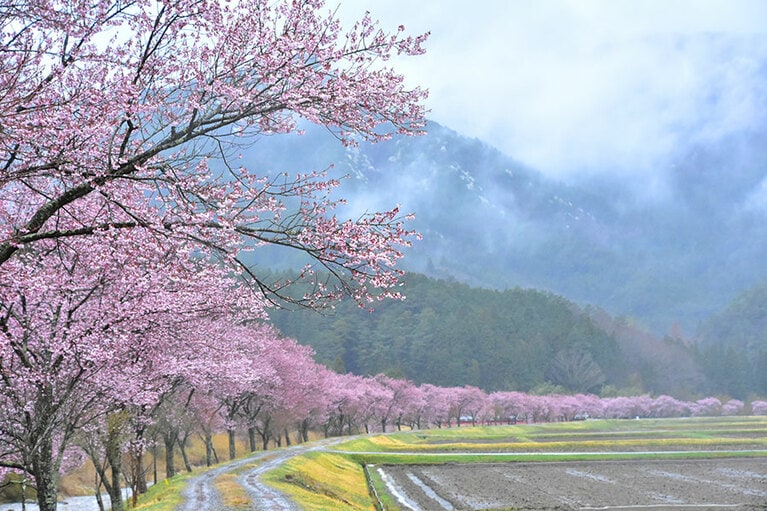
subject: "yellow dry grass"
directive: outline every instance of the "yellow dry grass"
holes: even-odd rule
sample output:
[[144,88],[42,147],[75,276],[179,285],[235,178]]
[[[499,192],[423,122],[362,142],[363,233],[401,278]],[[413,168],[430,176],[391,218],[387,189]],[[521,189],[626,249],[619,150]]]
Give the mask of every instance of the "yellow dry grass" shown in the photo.
[[226,473],[217,477],[214,481],[214,485],[220,494],[223,505],[229,508],[238,509],[248,509],[250,505],[251,501],[246,491],[238,481],[236,475],[232,473]]
[[267,474],[268,482],[290,496],[307,511],[332,511],[340,509],[351,511],[374,511],[375,508],[367,489],[367,485],[362,467],[353,461],[341,455],[330,453],[311,453],[291,459],[278,469]]

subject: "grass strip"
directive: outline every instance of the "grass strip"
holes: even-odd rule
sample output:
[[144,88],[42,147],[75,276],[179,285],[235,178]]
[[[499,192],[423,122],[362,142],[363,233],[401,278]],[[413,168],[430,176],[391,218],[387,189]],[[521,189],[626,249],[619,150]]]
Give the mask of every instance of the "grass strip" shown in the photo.
[[472,451],[577,450],[587,447],[597,449],[651,449],[675,446],[690,448],[705,449],[715,445],[732,448],[736,447],[757,449],[767,446],[767,421],[763,418],[739,417],[735,418],[646,419],[641,421],[627,420],[602,420],[546,424],[422,430],[361,438],[338,445],[337,450],[362,452],[431,451]]
[[749,457],[767,457],[767,452],[727,451],[670,451],[668,452],[638,453],[575,452],[571,453],[496,453],[485,454],[469,453],[464,454],[454,453],[439,454],[403,453],[388,453],[346,454],[350,459],[362,464],[434,464],[457,463],[488,463],[591,461],[666,459],[678,460],[684,459],[744,458]]
[[233,472],[228,472],[216,477],[213,483],[220,495],[222,504],[228,508],[237,509],[250,509],[251,500],[246,491],[237,479],[237,475]]
[[367,485],[362,465],[352,460],[349,456],[325,452],[312,452],[288,460],[280,467],[265,474],[264,480],[287,495],[305,511],[330,511],[340,509],[351,511],[375,511],[375,506],[367,490]]
[[149,487],[147,493],[139,495],[136,506],[129,509],[144,511],[173,511],[184,502],[180,493],[186,485],[188,480],[193,474],[184,473],[174,476],[174,477]]
[[402,511],[402,509],[399,505],[398,501],[389,493],[385,483],[376,469],[376,465],[365,465],[368,471],[370,484],[373,486],[380,501],[383,505],[383,509],[386,511]]

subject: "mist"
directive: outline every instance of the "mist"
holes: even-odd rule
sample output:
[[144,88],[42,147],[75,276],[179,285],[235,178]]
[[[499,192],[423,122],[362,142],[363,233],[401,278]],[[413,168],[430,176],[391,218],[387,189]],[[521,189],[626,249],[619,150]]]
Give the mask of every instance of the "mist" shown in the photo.
[[[395,62],[411,83],[430,88],[430,118],[488,143],[549,176],[572,183],[601,173],[616,176],[646,195],[668,195],[668,175],[680,153],[697,144],[715,143],[731,134],[763,126],[767,109],[767,82],[764,63],[767,58],[767,4],[756,1],[673,2],[583,1],[524,2],[487,0],[473,3],[468,10],[463,2],[422,1],[413,9],[413,4],[398,0],[367,7],[385,28],[404,24],[410,33],[431,32],[426,55]],[[360,2],[342,2],[340,12],[345,20],[361,15]]]

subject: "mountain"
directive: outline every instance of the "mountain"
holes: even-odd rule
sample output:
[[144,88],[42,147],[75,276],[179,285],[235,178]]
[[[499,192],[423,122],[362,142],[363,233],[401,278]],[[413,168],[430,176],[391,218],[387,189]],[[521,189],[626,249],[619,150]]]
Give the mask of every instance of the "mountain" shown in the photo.
[[314,348],[317,360],[339,371],[370,375],[382,373],[416,382],[452,386],[474,385],[487,390],[519,390],[531,392],[598,392],[604,395],[669,394],[685,398],[699,398],[701,388],[713,388],[703,375],[690,347],[677,339],[660,340],[635,328],[623,319],[611,317],[602,310],[591,307],[582,308],[561,296],[536,290],[516,288],[500,291],[473,287],[454,281],[432,279],[420,274],[408,273],[403,278],[406,300],[381,302],[372,313],[350,301],[341,302],[333,311],[322,314],[306,310],[272,310],[269,317],[282,333]]
[[[767,277],[767,221],[767,131],[730,135],[708,143],[678,148],[673,164],[663,172],[662,193],[652,193],[633,182],[624,182],[619,174],[593,173],[590,179],[569,183],[553,180],[477,139],[467,138],[446,127],[429,122],[425,137],[395,137],[388,142],[345,147],[324,129],[307,126],[305,135],[267,136],[243,151],[243,164],[257,171],[301,171],[329,169],[333,176],[345,176],[337,196],[349,199],[344,214],[352,216],[401,204],[403,211],[417,214],[411,226],[424,234],[402,261],[402,268],[479,286],[496,288],[531,287],[559,294],[578,303],[599,305],[614,315],[629,315],[661,336],[675,323],[688,333],[694,333],[703,320],[726,305],[740,291]],[[268,267],[285,267],[298,264],[282,255],[271,257],[264,251],[256,251],[252,263]]]

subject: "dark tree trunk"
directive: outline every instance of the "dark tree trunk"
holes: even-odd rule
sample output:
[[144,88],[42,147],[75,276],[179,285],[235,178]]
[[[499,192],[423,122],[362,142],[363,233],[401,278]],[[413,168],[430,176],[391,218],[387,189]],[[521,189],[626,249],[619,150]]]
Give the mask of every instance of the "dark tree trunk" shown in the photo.
[[287,428],[285,428],[284,432],[285,438],[285,442],[287,447],[290,447],[291,445],[291,440],[289,434],[289,432]]
[[153,484],[156,485],[158,480],[157,462],[158,452],[157,444],[158,443],[154,442],[153,451]]
[[139,494],[144,494],[148,491],[147,477],[146,479],[147,471],[143,465],[144,461],[144,453],[142,449],[136,456],[136,470],[137,468],[136,477],[136,489]]
[[249,442],[250,452],[255,452],[257,448],[256,443],[256,428],[252,426],[248,428],[248,436]]
[[32,465],[37,493],[37,500],[40,511],[56,511],[57,505],[57,496],[58,482],[57,471],[54,466],[53,457],[53,442],[50,435],[45,435],[38,440],[39,449],[34,452],[32,459]]
[[230,460],[234,460],[236,457],[235,433],[235,432],[232,428],[231,430],[227,430],[229,443],[229,456]]
[[101,482],[98,473],[97,473],[95,478],[96,482],[96,487],[94,492],[98,507],[99,511],[105,511],[103,499],[101,493]]
[[212,436],[209,431],[204,431],[204,442],[206,450],[206,466],[210,467],[213,463],[213,453],[214,451],[213,447]]
[[166,469],[166,478],[169,479],[173,477],[176,473],[175,465],[174,450],[176,442],[177,436],[173,434],[167,433],[163,433],[163,438],[165,447]]
[[268,450],[268,443],[271,438],[271,436],[268,430],[264,429],[260,434],[262,441],[262,448],[264,451]]
[[120,430],[121,424],[118,419],[114,423],[110,423],[105,451],[106,457],[111,469],[111,482],[107,487],[108,493],[110,497],[112,511],[122,511],[123,507],[121,487],[122,467],[122,453],[120,439]]
[[192,473],[192,468],[189,461],[186,450],[186,440],[187,440],[186,436],[183,439],[178,437],[177,443],[181,452],[184,465],[185,469],[188,473]]

